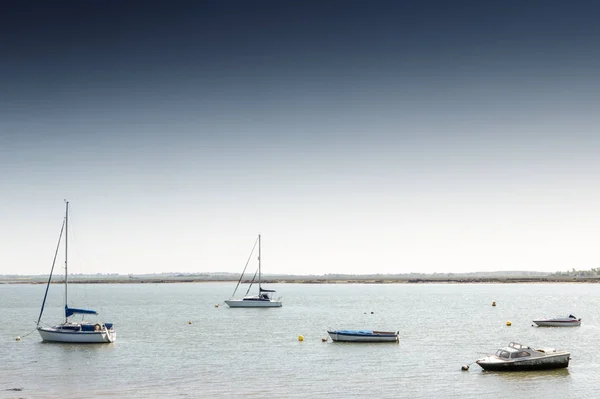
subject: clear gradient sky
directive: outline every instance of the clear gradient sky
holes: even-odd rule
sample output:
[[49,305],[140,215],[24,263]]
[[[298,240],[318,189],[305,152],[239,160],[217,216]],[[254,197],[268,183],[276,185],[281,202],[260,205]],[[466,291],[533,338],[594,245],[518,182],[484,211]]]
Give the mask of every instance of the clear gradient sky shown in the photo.
[[0,274],[45,274],[49,271],[64,212],[63,198],[71,201],[71,273],[241,272],[257,234],[263,234],[263,272],[289,274],[448,272],[519,270],[552,271],[600,267],[600,44],[599,3],[592,1],[245,1],[12,1],[2,3],[0,18]]

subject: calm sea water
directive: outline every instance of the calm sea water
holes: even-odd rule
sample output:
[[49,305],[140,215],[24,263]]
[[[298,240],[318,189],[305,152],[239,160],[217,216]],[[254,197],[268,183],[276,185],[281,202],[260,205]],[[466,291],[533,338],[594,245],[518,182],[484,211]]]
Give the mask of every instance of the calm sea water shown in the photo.
[[[104,345],[43,344],[37,332],[15,341],[34,329],[45,287],[41,285],[0,285],[0,398],[84,398],[95,397],[118,398],[265,398],[350,397],[389,398],[504,398],[517,397],[540,398],[554,397],[567,398],[600,397],[600,386],[596,383],[600,370],[600,286],[591,284],[468,284],[319,285],[283,284],[273,286],[284,298],[284,307],[277,309],[229,309],[222,301],[231,295],[234,283],[198,283],[194,284],[71,285],[69,293],[72,306],[91,307],[99,311],[101,320],[114,322],[118,332],[117,343]],[[572,360],[568,369],[556,371],[512,373],[484,372],[475,364],[466,373],[460,367],[510,342],[515,341],[534,346],[548,346],[571,351]],[[328,328],[346,328],[400,330],[400,344],[351,344],[322,342]],[[572,313],[584,320],[579,328],[538,328],[532,326],[532,318]],[[62,285],[52,285],[44,319],[47,325],[62,319]]]

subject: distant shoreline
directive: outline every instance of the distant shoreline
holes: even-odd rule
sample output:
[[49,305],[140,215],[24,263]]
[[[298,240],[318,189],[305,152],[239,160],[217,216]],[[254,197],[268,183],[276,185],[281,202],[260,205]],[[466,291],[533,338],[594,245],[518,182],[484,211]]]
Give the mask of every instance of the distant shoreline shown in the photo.
[[[532,283],[600,283],[600,278],[548,277],[513,277],[473,278],[387,278],[379,279],[355,277],[351,278],[333,279],[308,276],[304,278],[298,277],[288,278],[264,279],[263,282],[269,284],[488,284],[492,283],[503,284]],[[238,281],[231,279],[166,277],[106,278],[99,277],[97,278],[77,278],[69,279],[69,284],[161,284],[184,283],[230,283]],[[46,284],[48,279],[29,277],[5,277],[0,279],[0,284]],[[65,280],[57,279],[52,281],[52,284],[62,284]],[[250,283],[246,279],[244,283]]]

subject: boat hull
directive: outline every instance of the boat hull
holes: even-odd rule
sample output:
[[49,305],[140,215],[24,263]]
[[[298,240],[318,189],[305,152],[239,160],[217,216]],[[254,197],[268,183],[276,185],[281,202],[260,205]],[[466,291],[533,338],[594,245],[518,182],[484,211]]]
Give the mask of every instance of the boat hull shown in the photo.
[[559,355],[549,356],[541,358],[513,361],[491,361],[487,358],[477,360],[476,363],[485,370],[490,371],[520,371],[543,370],[564,368],[568,367],[570,356],[569,352]]
[[398,333],[392,332],[362,332],[358,331],[354,332],[348,331],[327,331],[332,340],[336,342],[376,343],[379,342],[398,342]]
[[235,299],[231,299],[224,302],[231,308],[265,308],[282,307],[282,302],[279,300],[253,300]]
[[542,327],[577,327],[581,325],[581,321],[579,320],[535,320],[533,321],[537,326]]
[[116,332],[114,329],[97,331],[62,331],[53,327],[39,327],[38,331],[43,341],[48,342],[77,343],[111,343],[116,341]]

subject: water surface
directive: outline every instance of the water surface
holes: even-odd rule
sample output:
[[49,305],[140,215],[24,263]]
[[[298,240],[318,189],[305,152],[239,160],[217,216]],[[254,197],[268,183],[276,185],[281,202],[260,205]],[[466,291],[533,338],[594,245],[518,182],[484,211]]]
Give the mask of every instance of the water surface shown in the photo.
[[[195,283],[191,284],[70,285],[69,297],[71,306],[94,308],[99,311],[101,320],[114,322],[118,332],[116,344],[86,345],[42,343],[37,331],[25,336],[34,329],[45,287],[41,285],[0,285],[0,353],[2,360],[0,379],[0,398],[82,398],[86,397],[129,398],[198,398],[272,397],[289,398],[325,397],[418,398],[495,398],[522,397],[537,398],[600,397],[600,389],[596,382],[600,364],[597,348],[600,341],[600,290],[595,284],[314,284],[288,284],[272,285],[283,297],[284,307],[267,309],[231,309],[222,303],[234,288],[234,283]],[[484,372],[475,364],[465,373],[460,367],[511,342],[515,341],[535,347],[552,347],[571,351],[573,360],[567,370],[515,373]],[[400,344],[354,344],[322,342],[328,328],[400,330]],[[582,326],[577,328],[540,328],[532,326],[532,319],[570,313],[582,318]],[[62,286],[52,285],[43,319],[46,324],[54,324],[62,319]],[[16,336],[24,336],[20,342],[15,341]]]

